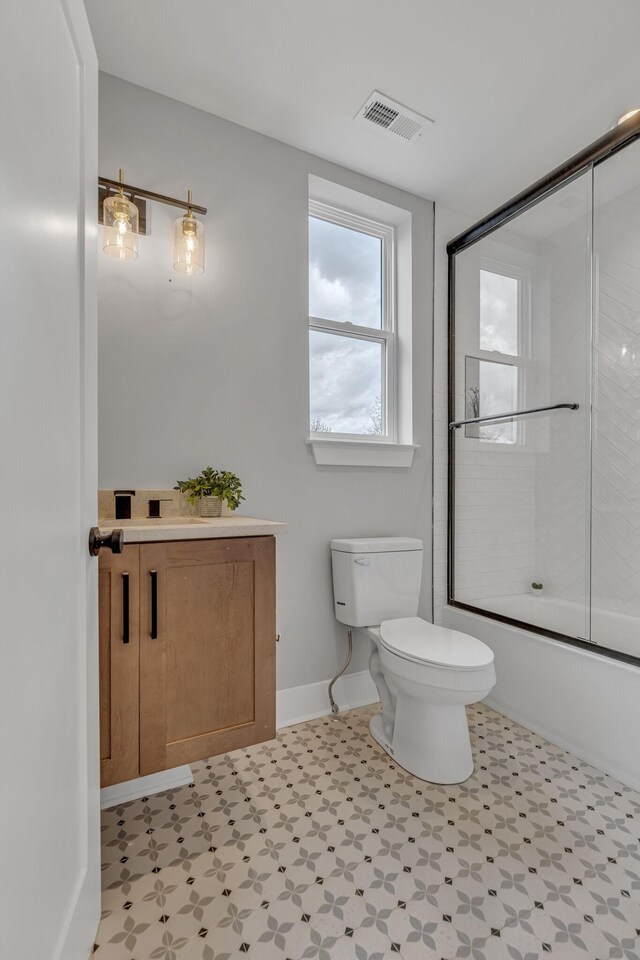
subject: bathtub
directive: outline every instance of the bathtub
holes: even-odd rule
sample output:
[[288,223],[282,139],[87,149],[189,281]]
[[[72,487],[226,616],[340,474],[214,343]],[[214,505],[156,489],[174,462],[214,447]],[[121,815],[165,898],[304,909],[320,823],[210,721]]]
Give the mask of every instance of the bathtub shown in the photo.
[[[504,597],[469,601],[472,606],[555,632],[582,639],[589,639],[589,610],[583,605],[550,596],[538,597],[527,593]],[[618,652],[640,658],[640,618],[613,612],[595,607],[591,609],[591,641],[595,648],[602,646]]]
[[[640,791],[640,667],[599,653],[597,644],[580,647],[453,606],[445,606],[441,619],[445,625],[477,637],[494,651],[497,683],[486,701],[489,705],[631,787]],[[576,627],[585,620],[584,608],[556,598],[518,595],[483,601],[484,605],[505,616],[534,623],[552,631],[584,636]],[[594,634],[602,644],[636,656],[640,656],[640,622],[631,617],[593,610]],[[608,781],[605,789],[615,789]]]

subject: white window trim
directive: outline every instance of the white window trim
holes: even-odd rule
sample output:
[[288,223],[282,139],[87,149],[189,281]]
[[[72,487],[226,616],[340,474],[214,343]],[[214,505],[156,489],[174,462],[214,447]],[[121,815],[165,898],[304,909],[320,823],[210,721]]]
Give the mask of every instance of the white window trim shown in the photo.
[[[315,434],[305,442],[319,467],[346,466],[361,468],[409,468],[419,444],[413,444],[413,372],[412,251],[412,216],[407,210],[320,178],[309,176],[310,201],[308,214],[322,217],[323,209],[331,214],[330,219],[340,217],[345,226],[358,228],[363,221],[369,221],[370,226],[386,226],[394,230],[394,247],[392,255],[393,283],[387,286],[387,291],[395,288],[395,300],[392,304],[395,341],[393,400],[395,404],[394,418],[396,423],[395,442],[372,435],[358,435],[352,438],[325,433]],[[381,334],[367,327],[364,335]]]
[[413,444],[389,443],[364,439],[351,440],[347,439],[330,439],[314,434],[307,442],[313,453],[317,466],[344,466],[409,468],[412,464],[414,452],[419,449],[419,445]]
[[[355,339],[384,344],[384,360],[382,370],[382,406],[384,417],[384,434],[375,437],[365,434],[333,433],[330,441],[349,441],[353,443],[396,445],[398,436],[397,413],[396,284],[395,228],[391,226],[328,204],[310,199],[307,215],[379,238],[382,242],[381,308],[383,325],[381,329],[309,316],[309,330],[331,333]],[[328,440],[326,433],[310,433],[310,442],[321,441],[324,449]]]

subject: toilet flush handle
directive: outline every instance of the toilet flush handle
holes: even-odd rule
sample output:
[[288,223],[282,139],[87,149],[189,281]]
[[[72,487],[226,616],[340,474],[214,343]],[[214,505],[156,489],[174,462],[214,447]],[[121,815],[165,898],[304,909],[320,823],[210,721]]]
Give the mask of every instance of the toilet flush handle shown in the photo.
[[370,565],[371,561],[367,558],[357,558],[354,562],[359,565],[366,566]]

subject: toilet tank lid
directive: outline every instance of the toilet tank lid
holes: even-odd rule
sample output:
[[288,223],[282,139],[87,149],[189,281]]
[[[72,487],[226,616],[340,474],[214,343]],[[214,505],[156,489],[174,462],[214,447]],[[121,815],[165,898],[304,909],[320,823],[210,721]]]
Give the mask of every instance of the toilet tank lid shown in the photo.
[[405,537],[384,537],[380,538],[336,539],[331,540],[331,551],[357,554],[370,553],[419,551],[423,550],[423,543],[420,539]]

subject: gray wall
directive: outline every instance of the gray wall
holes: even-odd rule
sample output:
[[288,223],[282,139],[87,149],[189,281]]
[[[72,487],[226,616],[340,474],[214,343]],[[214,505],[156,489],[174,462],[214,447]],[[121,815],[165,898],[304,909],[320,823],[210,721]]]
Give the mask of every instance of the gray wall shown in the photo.
[[[171,223],[179,211],[153,204],[150,210],[151,236],[139,238],[139,260],[126,264],[99,256],[100,354],[100,487],[164,487],[208,464],[234,470],[242,477],[247,499],[242,513],[287,521],[290,531],[278,541],[278,685],[280,689],[329,678],[345,657],[345,629],[334,621],[328,543],[333,536],[414,535],[426,540],[421,613],[431,619],[431,390],[433,204],[211,115],[107,75],[100,76],[100,174],[114,178],[123,166],[126,180],[162,193],[185,196],[192,187],[195,201],[208,207],[206,275],[188,282],[173,271]],[[308,447],[307,210],[309,173],[319,176],[411,211],[413,228],[414,388],[414,441],[420,445],[410,469],[316,467]],[[352,670],[365,669],[369,651],[358,643]]]

